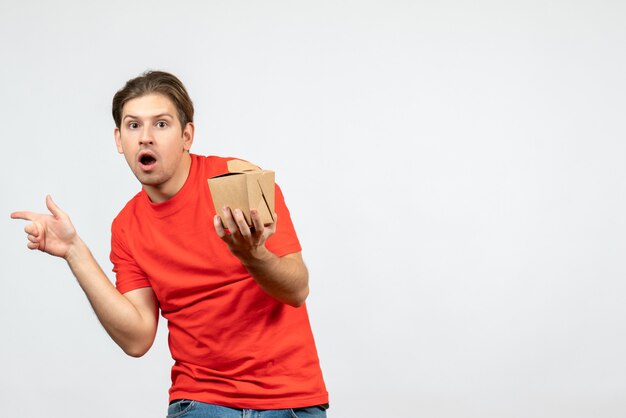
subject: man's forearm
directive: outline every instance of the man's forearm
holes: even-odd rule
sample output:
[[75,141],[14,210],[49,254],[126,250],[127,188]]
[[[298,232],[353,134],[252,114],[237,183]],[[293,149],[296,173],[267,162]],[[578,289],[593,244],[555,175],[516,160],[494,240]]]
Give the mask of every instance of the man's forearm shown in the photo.
[[251,255],[241,260],[243,264],[262,288],[269,294],[280,301],[295,307],[301,306],[305,301],[309,293],[308,280],[308,271],[303,261],[300,253],[290,254],[282,257],[278,257],[264,247],[261,247]]
[[158,313],[152,312],[142,312],[135,307],[132,302],[118,291],[108,279],[94,258],[89,249],[79,238],[68,254],[66,260],[70,268],[87,297],[99,320],[113,340],[128,354],[135,357],[141,356],[149,349],[152,344],[156,330],[156,320],[158,320]]

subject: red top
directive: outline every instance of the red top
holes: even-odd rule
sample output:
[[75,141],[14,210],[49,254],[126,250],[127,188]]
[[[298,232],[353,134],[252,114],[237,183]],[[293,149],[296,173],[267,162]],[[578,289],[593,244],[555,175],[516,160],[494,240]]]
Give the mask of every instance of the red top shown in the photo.
[[[130,200],[113,222],[111,258],[116,276],[116,286],[121,293],[144,287],[152,287],[159,302],[162,316],[168,320],[170,350],[174,361],[169,401],[182,398],[238,408],[259,409],[295,408],[327,403],[328,399],[309,322],[306,306],[295,308],[279,302],[264,292],[216,233],[213,224],[215,211],[207,183],[207,178],[227,172],[226,158],[193,155],[190,175],[182,188],[173,198],[155,205],[143,190]],[[275,211],[278,215],[277,232],[265,242],[268,249],[279,256],[297,252],[301,249],[280,189],[276,186]]]

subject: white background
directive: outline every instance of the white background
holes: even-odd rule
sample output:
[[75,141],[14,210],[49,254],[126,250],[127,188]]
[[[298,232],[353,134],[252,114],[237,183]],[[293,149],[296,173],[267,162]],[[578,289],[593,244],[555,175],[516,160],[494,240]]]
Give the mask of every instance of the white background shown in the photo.
[[148,68],[172,71],[184,81],[196,106],[196,153],[241,157],[275,170],[293,216],[311,274],[312,293],[307,303],[332,404],[330,418],[432,417],[626,417],[626,313],[625,214],[626,6],[621,0],[571,1],[177,1],[0,1],[1,236],[0,291],[0,404],[5,417],[165,417],[170,361],[163,321],[154,348],[142,359],[127,358],[103,330],[63,260],[27,250],[22,221],[9,220],[10,211],[43,209],[47,192],[65,209],[107,273],[111,220],[140,187],[114,146],[110,103],[116,89]]

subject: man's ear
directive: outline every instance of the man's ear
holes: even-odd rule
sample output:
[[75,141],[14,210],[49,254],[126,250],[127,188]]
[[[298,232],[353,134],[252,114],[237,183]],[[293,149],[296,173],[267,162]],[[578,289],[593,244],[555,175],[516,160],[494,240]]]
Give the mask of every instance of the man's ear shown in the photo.
[[123,150],[121,140],[121,134],[119,128],[115,127],[117,128],[114,128],[114,135],[117,149],[120,154],[123,154]]
[[183,145],[185,151],[189,151],[193,142],[194,138],[194,133],[195,127],[193,123],[192,122],[188,122],[185,127],[182,134],[184,143]]

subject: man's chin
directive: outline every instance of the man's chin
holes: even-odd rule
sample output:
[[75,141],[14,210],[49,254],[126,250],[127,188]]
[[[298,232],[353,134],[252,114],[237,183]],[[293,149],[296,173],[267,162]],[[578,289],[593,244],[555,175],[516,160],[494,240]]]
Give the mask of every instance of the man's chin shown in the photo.
[[135,172],[135,176],[140,183],[144,186],[153,186],[151,187],[157,186],[162,183],[158,177],[157,177],[155,173]]

